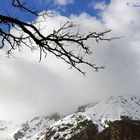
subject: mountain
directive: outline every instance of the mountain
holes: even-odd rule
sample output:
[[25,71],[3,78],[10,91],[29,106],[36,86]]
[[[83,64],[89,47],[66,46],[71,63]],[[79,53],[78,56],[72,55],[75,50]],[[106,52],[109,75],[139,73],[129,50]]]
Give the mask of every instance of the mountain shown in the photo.
[[3,121],[0,121],[0,140],[12,140],[13,136],[13,134],[17,132],[20,128],[20,125],[15,124],[15,123]]
[[96,134],[97,130],[96,126],[92,123],[91,119],[87,117],[87,116],[82,113],[76,113],[78,114],[73,114],[68,116],[63,119],[58,121],[46,129],[45,129],[40,133],[34,136],[32,139],[37,140],[48,140],[63,139],[61,140],[66,139],[70,139],[72,137],[77,136],[75,135],[82,131],[86,130],[86,131],[90,132],[90,130],[94,130]]
[[45,128],[49,127],[52,124],[62,118],[62,116],[61,116],[57,113],[55,113],[51,115],[46,117],[47,116],[37,117],[34,118],[30,121],[25,122],[27,123],[22,124],[19,130],[15,133],[13,137],[14,137],[15,140],[21,139],[30,140],[33,135],[39,132]]
[[22,124],[18,124],[18,125],[14,123],[10,122],[2,121],[0,121],[0,140],[20,140],[18,139],[26,140],[30,140],[33,135],[39,132],[45,128],[46,128],[63,117],[64,116],[57,114],[59,113],[54,113],[54,114],[47,116],[36,117],[31,120],[26,122]]
[[[104,130],[108,127],[109,128],[112,123],[116,120],[120,120],[124,121],[129,120],[139,120],[140,118],[140,101],[137,97],[133,96],[128,96],[126,97],[122,96],[118,96],[116,97],[111,97],[99,103],[92,107],[88,106],[84,109],[84,112],[81,112],[75,113],[66,117],[61,120],[58,121],[52,125],[32,137],[33,140],[88,140],[92,140],[96,139],[95,136]],[[133,125],[133,122],[129,123]],[[116,140],[118,139],[114,139],[112,140]],[[135,122],[134,125],[136,125]],[[120,125],[122,124],[117,124]]]
[[109,125],[110,126],[106,128],[101,132],[95,135],[95,140],[140,140],[140,121],[131,120],[127,119],[129,120],[118,120],[113,122]]
[[90,117],[95,124],[97,124],[99,132],[100,131],[101,131],[106,127],[107,127],[109,122],[111,122],[115,120],[119,120],[124,119],[128,117],[130,119],[136,120],[140,119],[140,99],[134,96],[117,96],[115,97],[111,97],[100,102],[101,103],[96,104],[96,106],[87,108],[86,109],[84,113],[89,117]]
[[[122,140],[133,140],[139,140],[140,138],[140,111],[140,99],[134,96],[118,96],[114,97],[111,97],[100,102],[96,103],[89,104],[78,107],[77,111],[74,113],[65,117],[56,113],[49,116],[36,117],[30,121],[18,125],[13,123],[8,123],[4,121],[0,121],[0,140]],[[130,136],[130,139],[125,138]],[[115,138],[119,137],[120,138],[116,139]],[[114,139],[112,137],[115,137]]]

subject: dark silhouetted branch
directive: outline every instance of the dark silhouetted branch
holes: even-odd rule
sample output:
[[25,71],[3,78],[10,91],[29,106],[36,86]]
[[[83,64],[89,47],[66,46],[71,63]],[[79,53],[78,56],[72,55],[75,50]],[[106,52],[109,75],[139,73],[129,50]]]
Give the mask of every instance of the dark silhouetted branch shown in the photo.
[[[19,49],[24,45],[28,47],[32,50],[37,49],[39,49],[40,53],[40,60],[38,61],[41,61],[42,57],[43,54],[47,55],[48,52],[63,60],[68,64],[69,64],[71,69],[73,67],[76,69],[80,72],[85,75],[85,73],[80,67],[81,63],[87,65],[91,67],[97,71],[100,69],[104,69],[104,66],[98,66],[87,61],[86,60],[86,55],[91,55],[92,53],[90,49],[86,44],[86,43],[89,39],[93,39],[97,41],[104,40],[109,41],[117,38],[104,38],[104,35],[110,32],[111,30],[106,31],[99,33],[94,32],[90,32],[86,35],[81,35],[78,30],[76,33],[71,32],[75,26],[72,22],[68,21],[61,26],[58,30],[54,30],[51,34],[47,35],[46,36],[41,33],[40,29],[35,26],[35,24],[22,21],[16,18],[4,15],[0,15],[0,32],[1,44],[0,48],[4,48],[6,42],[7,43],[11,46],[7,53],[9,54],[14,50],[18,48]],[[17,7],[36,16],[45,16],[43,15],[38,15],[37,12],[28,8],[23,4],[21,4],[19,0],[13,0],[13,6]],[[17,35],[11,32],[11,28],[12,30],[13,28],[17,31],[22,32],[20,36]],[[6,31],[2,28],[2,24],[7,26],[7,30]]]

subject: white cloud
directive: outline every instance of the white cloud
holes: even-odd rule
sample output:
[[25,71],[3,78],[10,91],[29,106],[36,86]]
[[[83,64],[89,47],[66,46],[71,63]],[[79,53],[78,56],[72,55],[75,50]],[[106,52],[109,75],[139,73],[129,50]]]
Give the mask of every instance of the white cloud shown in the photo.
[[95,2],[97,3],[93,2],[89,5],[93,7],[93,9],[102,10],[103,11],[107,9],[107,4],[103,1],[101,2]]
[[0,86],[0,119],[15,119],[17,120],[30,118],[38,114],[47,114],[56,111],[67,113],[73,111],[75,107],[81,104],[92,102],[111,95],[122,94],[134,94],[139,96],[140,86],[139,88],[140,78],[140,51],[139,47],[140,41],[140,27],[139,23],[140,19],[140,9],[132,7],[127,5],[127,0],[119,1],[121,0],[112,0],[112,1],[102,15],[102,21],[99,21],[95,18],[83,13],[78,16],[73,15],[68,18],[58,14],[54,17],[47,18],[47,22],[45,26],[48,30],[43,30],[44,34],[51,32],[51,29],[59,27],[60,23],[69,19],[82,24],[80,32],[97,31],[101,31],[105,28],[113,30],[111,35],[122,35],[125,37],[119,40],[114,40],[110,42],[101,42],[97,44],[95,42],[89,41],[90,46],[93,47],[94,53],[90,60],[102,65],[105,61],[106,69],[98,73],[94,72],[90,69],[87,69],[88,72],[86,77],[84,77],[75,70],[69,70],[67,65],[59,60],[55,59],[53,56],[48,54],[48,57],[40,63],[38,63],[38,54],[36,57],[36,53],[32,54],[28,51],[26,49],[16,54],[18,58],[10,58],[12,59],[5,58],[3,54],[0,55],[0,79],[1,77]]
[[70,4],[74,2],[74,0],[54,0],[55,4],[58,4],[64,6],[68,4]]

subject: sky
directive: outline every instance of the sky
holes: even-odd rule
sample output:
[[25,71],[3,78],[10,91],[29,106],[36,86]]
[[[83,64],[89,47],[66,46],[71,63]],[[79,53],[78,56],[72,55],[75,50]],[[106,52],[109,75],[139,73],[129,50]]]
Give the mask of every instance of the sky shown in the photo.
[[[62,0],[34,0],[30,1],[26,0],[21,0],[31,7],[35,7],[40,13],[47,9],[55,14],[53,17],[47,17],[46,22],[40,23],[40,27],[46,27],[42,32],[45,34],[51,33],[54,28],[59,28],[61,23],[68,20],[72,21],[80,26],[80,33],[87,33],[91,31],[95,31],[99,32],[110,28],[113,31],[107,36],[122,36],[122,38],[118,40],[113,40],[109,42],[103,41],[97,43],[90,40],[88,43],[93,50],[93,54],[90,58],[91,62],[105,65],[105,69],[98,72],[86,67],[84,68],[87,73],[85,77],[75,70],[73,69],[69,70],[69,66],[60,60],[49,54],[46,59],[43,59],[41,63],[38,62],[39,56],[38,52],[31,53],[29,49],[23,47],[21,52],[14,52],[14,57],[7,58],[5,52],[5,47],[0,52],[0,120],[17,121],[24,121],[40,115],[47,115],[56,112],[63,114],[68,114],[74,111],[80,105],[101,100],[110,96],[123,95],[134,95],[139,97],[140,85],[139,87],[140,79],[140,22],[140,0]],[[5,4],[2,0],[0,2],[0,13],[2,14],[9,13],[22,20],[30,22],[42,20],[12,8],[9,4],[11,0],[5,0]]]

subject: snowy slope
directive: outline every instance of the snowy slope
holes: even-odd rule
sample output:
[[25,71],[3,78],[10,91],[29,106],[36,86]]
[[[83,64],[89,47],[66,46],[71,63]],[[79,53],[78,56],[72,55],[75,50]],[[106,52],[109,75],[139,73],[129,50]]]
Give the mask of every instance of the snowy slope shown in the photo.
[[20,128],[20,125],[15,124],[15,123],[3,121],[0,121],[0,140],[12,140],[13,134],[17,132],[16,131]]
[[45,117],[45,116],[40,117],[36,117],[30,121],[25,122],[27,123],[22,124],[20,129],[14,134],[14,138],[21,138],[22,140],[26,139],[24,140],[30,140],[33,135],[39,132],[45,128],[46,128],[51,125],[55,122],[59,120],[59,118],[60,120],[62,116],[58,115],[60,114],[54,113],[56,114],[53,114],[49,116]]
[[132,119],[140,119],[140,99],[134,96],[129,96],[125,97],[121,96],[116,96],[118,97],[111,97],[100,102],[95,105],[95,104],[88,105],[80,107],[77,112],[64,118],[58,114],[57,113],[47,117],[43,116],[44,117],[37,117],[33,119],[32,120],[20,125],[17,125],[13,123],[8,123],[4,121],[0,121],[0,140],[15,140],[13,136],[19,140],[45,140],[46,135],[48,136],[48,140],[52,140],[55,138],[62,138],[65,140],[79,133],[83,130],[84,130],[86,125],[90,124],[92,122],[96,125],[100,133],[105,127],[107,127],[109,122],[111,121],[129,118]]
[[88,106],[84,109],[85,111],[80,113],[76,113],[68,116],[61,120],[60,120],[52,125],[46,129],[37,134],[32,137],[32,140],[46,140],[46,135],[48,138],[47,140],[53,140],[58,138],[58,137],[63,139],[66,140],[70,138],[76,133],[80,133],[80,131],[82,131],[81,125],[80,126],[78,125],[86,121],[87,122],[89,122],[91,120],[97,127],[99,132],[103,130],[106,126],[107,127],[109,122],[111,121],[129,118],[132,119],[140,119],[140,100],[134,96],[129,96],[125,97],[121,96],[116,96],[118,97],[111,97],[108,99],[104,100],[92,107]]
[[51,125],[55,122],[62,118],[63,117],[56,113],[55,113],[51,115],[46,117],[47,116],[36,117],[30,121],[26,121],[28,122],[22,124],[18,124],[18,125],[14,123],[4,121],[0,121],[0,140],[16,140],[14,139],[23,140],[30,140],[33,135],[41,131],[45,128]]
[[100,131],[104,129],[104,127],[108,126],[109,121],[119,120],[124,118],[128,116],[129,118],[134,119],[140,119],[140,99],[134,96],[129,96],[125,97],[121,96],[116,96],[118,97],[110,97],[110,98],[103,101],[97,104],[97,105],[92,108],[86,108],[85,114],[92,119],[92,121],[98,125],[99,132]]
[[[47,139],[53,140],[58,139],[67,139],[72,138],[70,137],[80,132],[80,130],[84,128],[86,124],[87,123],[91,122],[91,119],[84,114],[82,113],[76,113],[78,114],[73,114],[68,116],[63,119],[58,121],[52,125],[47,129],[44,129],[41,133],[37,133],[39,134],[33,136],[32,140],[49,140]],[[49,138],[50,135],[52,135],[51,139]],[[48,137],[48,138],[49,139],[44,138],[47,137]],[[49,135],[46,135],[47,134]]]

